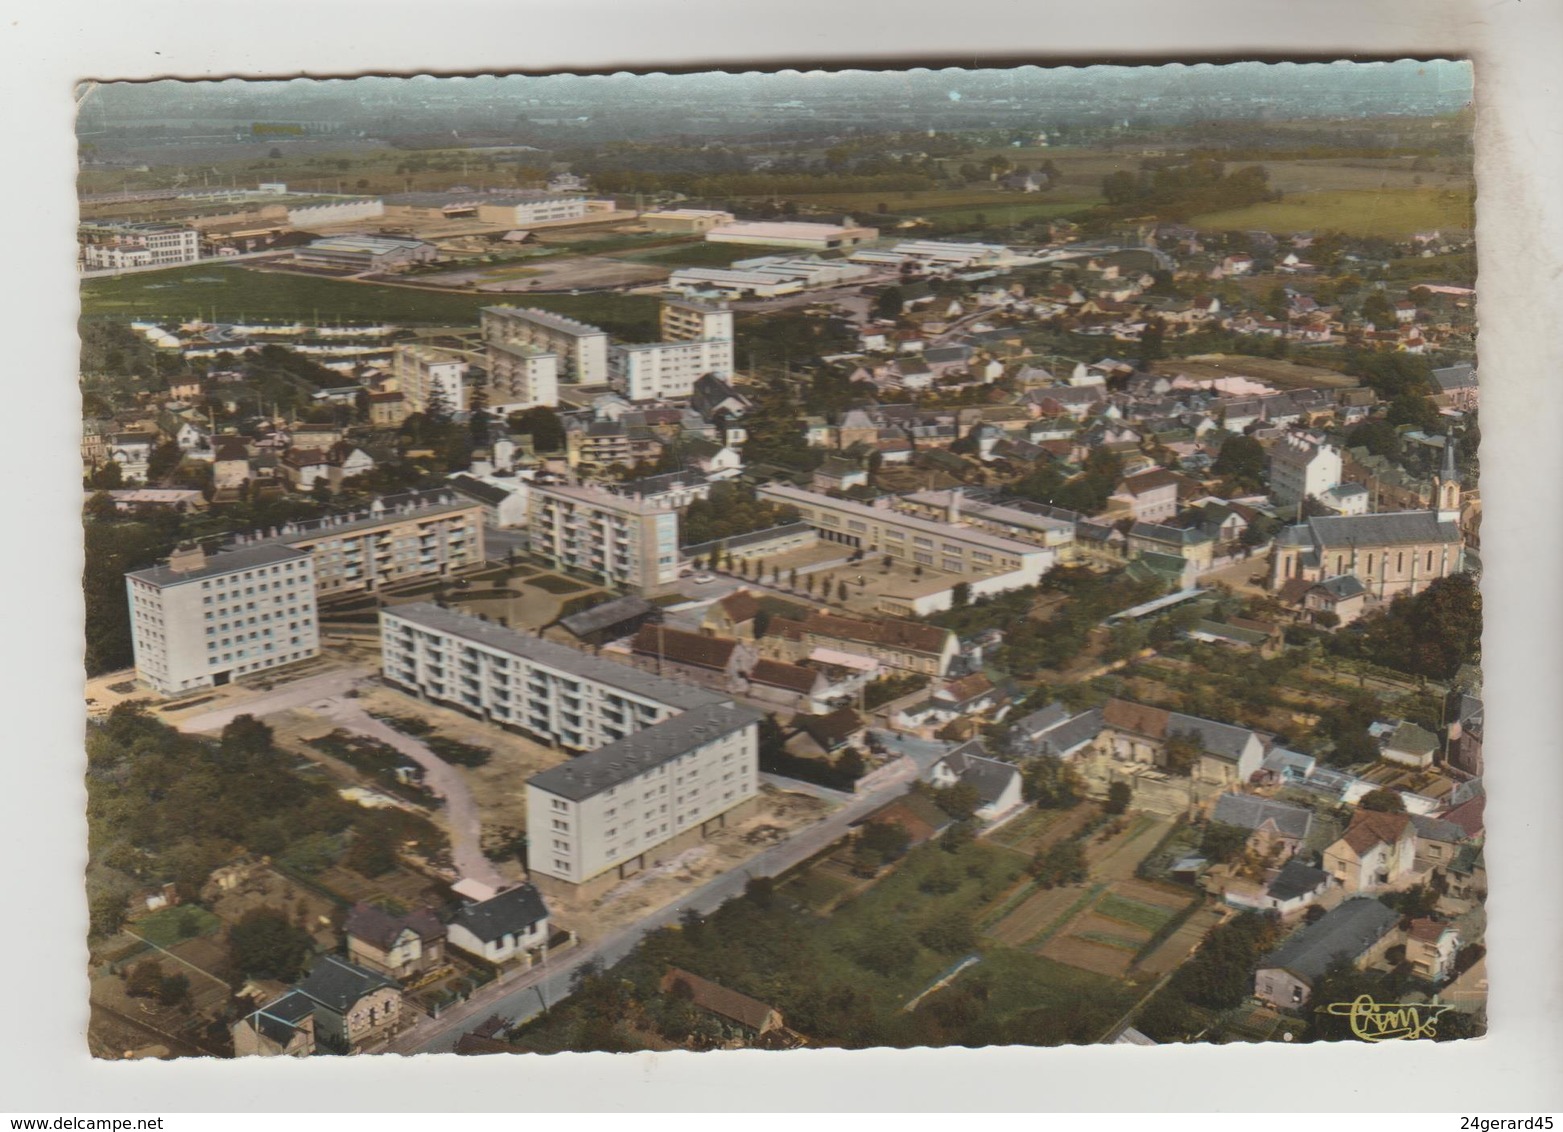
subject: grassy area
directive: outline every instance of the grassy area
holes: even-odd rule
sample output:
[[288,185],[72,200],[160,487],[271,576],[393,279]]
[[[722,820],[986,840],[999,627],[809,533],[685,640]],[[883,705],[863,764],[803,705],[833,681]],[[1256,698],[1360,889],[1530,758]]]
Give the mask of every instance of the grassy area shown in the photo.
[[787,254],[789,249],[770,246],[743,244],[694,242],[613,255],[613,259],[671,267],[726,267],[734,261],[770,255]]
[[1305,230],[1337,230],[1352,236],[1394,238],[1405,237],[1419,231],[1443,228],[1467,229],[1474,226],[1474,199],[1469,192],[1425,189],[1376,189],[1303,193],[1274,202],[1193,216],[1189,223],[1197,228],[1286,232]]
[[783,896],[813,910],[817,911],[826,907],[851,887],[850,882],[845,877],[814,867],[784,882],[779,891]]
[[570,594],[579,592],[590,588],[587,584],[553,575],[544,575],[529,579],[523,584],[543,590],[551,594]]
[[1086,999],[1117,1000],[1127,1007],[1134,993],[1110,978],[1053,961],[1044,957],[1017,950],[999,949],[988,953],[981,964],[961,978],[980,976],[987,993],[986,1012],[992,1020],[1003,1020],[1038,1009],[1062,1009]]
[[1105,917],[1154,932],[1176,915],[1175,910],[1156,907],[1121,897],[1115,894],[1109,894],[1101,900],[1094,910]]
[[[185,268],[86,281],[82,286],[83,317],[145,318],[162,322],[193,318],[311,320],[446,326],[476,325],[480,308],[496,303],[494,295],[460,294],[396,285],[358,283],[335,279],[249,270],[239,266],[198,264]],[[656,297],[598,293],[582,295],[527,295],[526,304],[599,324],[656,323]]]
[[170,947],[181,941],[217,931],[222,926],[220,918],[200,905],[180,905],[162,909],[131,924],[130,930],[147,941],[161,947]]

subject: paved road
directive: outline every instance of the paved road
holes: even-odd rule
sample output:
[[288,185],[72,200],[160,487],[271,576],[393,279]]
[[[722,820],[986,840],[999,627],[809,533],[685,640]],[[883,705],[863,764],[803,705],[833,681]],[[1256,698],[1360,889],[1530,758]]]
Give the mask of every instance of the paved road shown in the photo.
[[342,668],[282,684],[269,691],[249,696],[223,707],[188,717],[175,723],[181,732],[204,732],[219,731],[239,715],[249,714],[257,718],[290,710],[342,695],[371,674],[362,668]]
[[339,727],[389,745],[422,767],[426,773],[425,783],[444,801],[454,863],[461,879],[472,879],[496,888],[510,884],[481,851],[481,819],[479,810],[460,772],[437,756],[422,742],[372,717],[354,700],[335,698],[317,706]]
[[741,894],[748,880],[757,876],[775,876],[813,856],[845,836],[853,823],[901,794],[917,773],[917,764],[909,761],[901,763],[901,772],[870,793],[860,795],[821,822],[764,851],[738,867],[716,877],[684,899],[651,914],[601,941],[587,942],[513,979],[483,988],[471,1000],[445,1012],[440,1018],[423,1021],[391,1041],[387,1051],[406,1054],[450,1052],[461,1034],[495,1013],[512,1022],[526,1021],[569,996],[572,972],[591,959],[608,967],[624,958],[647,932],[675,923],[687,908],[707,915],[727,900]]

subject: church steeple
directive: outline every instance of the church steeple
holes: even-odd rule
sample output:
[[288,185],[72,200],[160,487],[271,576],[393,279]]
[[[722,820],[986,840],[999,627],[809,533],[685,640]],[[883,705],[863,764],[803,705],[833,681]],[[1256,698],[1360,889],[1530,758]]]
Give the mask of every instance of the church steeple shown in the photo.
[[1456,436],[1448,435],[1445,440],[1441,469],[1433,481],[1434,504],[1440,522],[1459,522],[1462,503],[1462,490],[1456,465],[1455,449],[1457,441]]

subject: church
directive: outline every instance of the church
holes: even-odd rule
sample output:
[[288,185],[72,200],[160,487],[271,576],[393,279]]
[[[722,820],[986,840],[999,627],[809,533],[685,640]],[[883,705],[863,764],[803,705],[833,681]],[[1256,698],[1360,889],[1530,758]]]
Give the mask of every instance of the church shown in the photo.
[[1464,570],[1464,547],[1460,524],[1462,492],[1455,466],[1454,445],[1446,444],[1442,469],[1434,480],[1434,507],[1430,509],[1345,516],[1319,516],[1281,530],[1272,550],[1269,589],[1279,591],[1295,580],[1317,583],[1348,576],[1356,579],[1371,600],[1388,601],[1404,593],[1413,595],[1426,589],[1433,581]]

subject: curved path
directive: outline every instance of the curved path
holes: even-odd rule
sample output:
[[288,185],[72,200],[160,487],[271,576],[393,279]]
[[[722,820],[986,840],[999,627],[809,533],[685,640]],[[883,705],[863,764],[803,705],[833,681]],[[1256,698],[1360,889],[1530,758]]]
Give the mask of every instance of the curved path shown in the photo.
[[458,770],[438,757],[422,742],[369,715],[357,702],[343,698],[335,698],[311,705],[343,729],[388,745],[418,764],[426,773],[426,785],[445,802],[447,823],[455,867],[461,878],[475,880],[498,889],[510,884],[481,851],[481,816],[468,786]]

